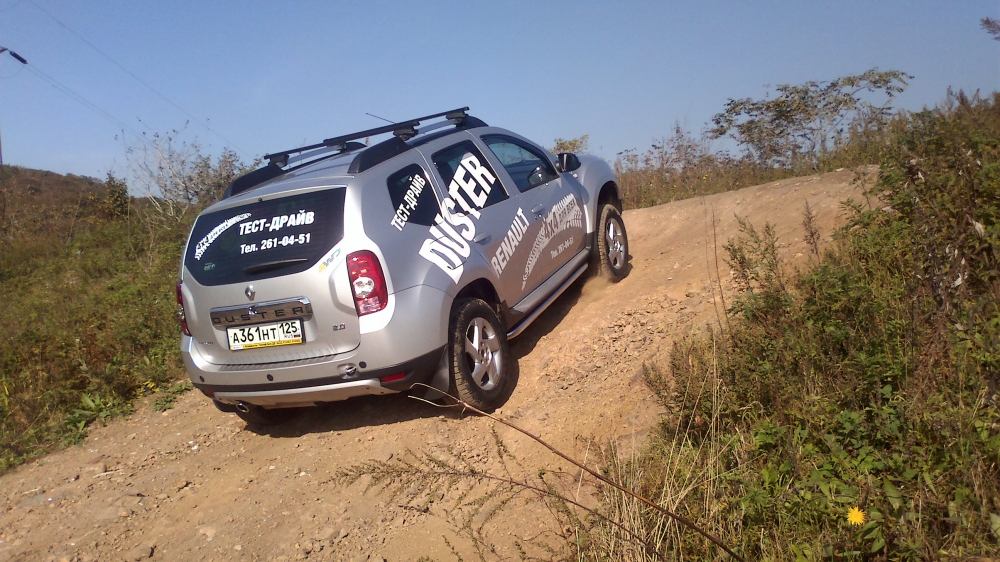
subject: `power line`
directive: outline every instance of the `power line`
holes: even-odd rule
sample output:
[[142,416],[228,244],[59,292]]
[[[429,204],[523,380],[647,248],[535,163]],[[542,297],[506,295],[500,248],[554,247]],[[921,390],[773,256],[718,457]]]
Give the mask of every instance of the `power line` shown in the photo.
[[18,66],[14,73],[10,75],[0,75],[0,79],[6,80],[8,79],[12,79],[19,75],[23,70],[25,66]]
[[251,158],[250,154],[197,118],[173,101],[144,81],[135,74],[113,59],[104,52],[42,7],[33,0],[28,0],[32,5],[52,19],[59,25],[75,36],[91,48],[169,104],[203,127],[208,131],[221,139],[240,152],[246,157]]
[[56,89],[69,96],[100,116],[123,129],[128,131],[145,143],[145,139],[143,135],[98,106],[58,81],[39,69],[34,65],[28,65],[27,69],[41,79],[47,82]]
[[15,52],[4,47],[0,46],[0,54],[7,52],[21,64],[23,68],[27,68],[29,72],[46,82],[56,89],[72,98],[76,101],[108,121],[121,128],[123,133],[127,130],[131,133],[141,142],[148,145],[144,135],[138,132],[103,109],[85,98],[43,71],[33,64],[29,65],[26,59]]
[[12,9],[21,3],[24,0],[17,0],[5,8],[0,9],[0,13],[8,11]]

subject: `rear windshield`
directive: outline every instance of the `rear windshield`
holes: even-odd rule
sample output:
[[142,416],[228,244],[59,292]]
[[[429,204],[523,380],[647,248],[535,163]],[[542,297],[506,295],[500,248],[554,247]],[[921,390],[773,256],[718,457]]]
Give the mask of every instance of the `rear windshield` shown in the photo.
[[185,266],[198,283],[210,286],[250,281],[301,272],[312,266],[343,237],[343,216],[345,189],[335,188],[253,203],[203,215],[195,222],[185,257]]

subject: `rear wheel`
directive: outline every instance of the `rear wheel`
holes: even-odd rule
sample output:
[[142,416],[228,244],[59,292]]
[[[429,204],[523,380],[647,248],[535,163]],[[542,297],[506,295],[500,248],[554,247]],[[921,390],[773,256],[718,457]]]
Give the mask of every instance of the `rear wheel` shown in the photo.
[[496,407],[505,396],[510,379],[510,353],[505,331],[494,310],[485,302],[479,299],[465,299],[455,303],[452,314],[449,341],[453,393],[463,401],[481,410],[488,410]]
[[600,211],[598,227],[596,234],[597,238],[594,250],[598,253],[593,257],[597,264],[599,274],[613,282],[617,282],[627,276],[628,270],[628,241],[624,223],[618,210],[612,204],[605,204]]

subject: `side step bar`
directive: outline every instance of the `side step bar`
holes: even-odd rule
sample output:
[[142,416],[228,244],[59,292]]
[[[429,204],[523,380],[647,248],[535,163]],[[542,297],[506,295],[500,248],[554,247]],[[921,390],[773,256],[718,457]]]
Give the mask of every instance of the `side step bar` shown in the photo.
[[590,263],[585,262],[577,269],[532,312],[507,334],[508,340],[515,338],[528,328],[537,317],[543,312],[574,282],[585,272]]

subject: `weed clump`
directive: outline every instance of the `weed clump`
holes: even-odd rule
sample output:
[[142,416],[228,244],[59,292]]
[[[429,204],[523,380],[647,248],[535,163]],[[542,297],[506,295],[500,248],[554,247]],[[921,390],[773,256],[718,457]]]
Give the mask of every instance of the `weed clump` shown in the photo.
[[[672,353],[669,378],[654,365],[646,371],[652,387],[670,410],[649,453],[624,472],[644,475],[637,487],[648,497],[659,497],[679,513],[719,532],[722,539],[747,558],[798,560],[844,558],[902,560],[997,555],[1000,538],[1000,411],[996,402],[1000,347],[1000,128],[1000,93],[985,99],[950,93],[944,106],[910,115],[883,150],[878,182],[867,194],[874,206],[845,203],[853,217],[837,234],[835,247],[815,259],[810,270],[789,275],[780,264],[773,231],[741,221],[742,235],[725,246],[741,295],[729,310],[731,329],[725,334],[677,343]],[[719,553],[653,512],[642,512],[635,524],[671,552],[691,558],[713,558]]]
[[[179,351],[174,290],[177,279],[177,260],[197,211],[216,199],[233,176],[246,169],[228,150],[214,163],[193,144],[181,151],[171,149],[172,136],[154,145],[162,150],[144,153],[147,158],[136,163],[138,183],[146,186],[148,197],[132,197],[125,182],[109,173],[106,181],[8,166],[0,167],[0,327],[0,473],[59,444],[73,444],[84,437],[87,426],[131,412],[133,399],[167,388],[183,374]],[[158,399],[153,408],[171,408],[177,386]]]

